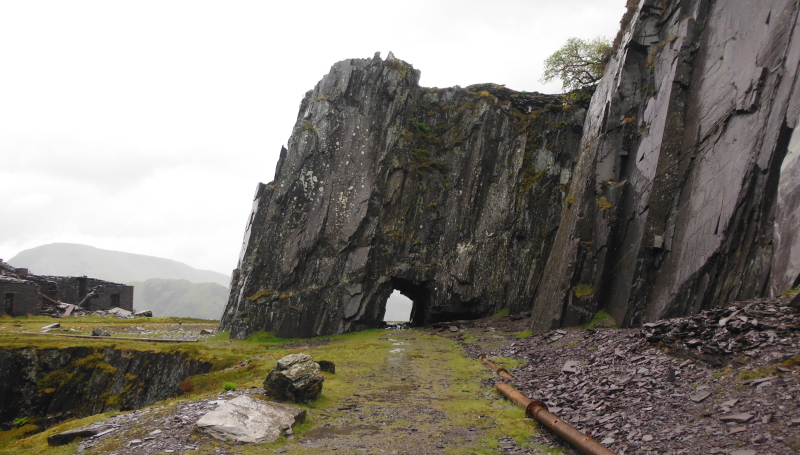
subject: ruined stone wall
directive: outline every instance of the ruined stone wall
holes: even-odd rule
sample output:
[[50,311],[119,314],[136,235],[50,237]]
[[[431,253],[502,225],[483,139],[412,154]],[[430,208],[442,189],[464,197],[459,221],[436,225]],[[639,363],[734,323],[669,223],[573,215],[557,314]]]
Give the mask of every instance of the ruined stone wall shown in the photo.
[[234,319],[243,319],[254,329],[294,337],[346,332],[379,326],[387,297],[396,288],[416,302],[412,321],[419,323],[487,316],[506,307],[517,313],[528,309],[544,265],[570,182],[584,118],[583,108],[562,105],[560,96],[518,93],[492,84],[462,88],[428,89],[418,86],[419,71],[390,55],[386,60],[374,59],[340,61],[303,100],[287,150],[283,149],[273,182],[258,185],[238,267],[233,273],[230,300],[219,327],[226,330]]
[[605,308],[620,324],[635,325],[667,316],[684,315],[731,301],[778,293],[797,283],[800,268],[798,146],[800,140],[793,135],[800,112],[797,70],[800,62],[800,38],[796,30],[799,7],[796,0],[768,0],[755,2],[693,0],[671,1],[643,0],[616,54],[612,58],[590,106],[570,196],[575,202],[562,213],[558,233],[534,302],[534,330],[542,330],[586,321],[598,309]]
[[119,307],[131,311],[133,307],[133,286],[125,285],[92,278],[83,277],[42,276],[32,275],[27,278],[39,284],[43,293],[52,299],[67,303],[76,304],[80,303],[88,293],[98,286],[102,286],[102,291],[99,296],[91,299],[84,307],[91,311],[104,310]]
[[0,276],[0,314],[7,314],[15,316],[38,315],[41,308],[41,300],[37,293],[37,289],[34,284],[26,281],[6,276]]

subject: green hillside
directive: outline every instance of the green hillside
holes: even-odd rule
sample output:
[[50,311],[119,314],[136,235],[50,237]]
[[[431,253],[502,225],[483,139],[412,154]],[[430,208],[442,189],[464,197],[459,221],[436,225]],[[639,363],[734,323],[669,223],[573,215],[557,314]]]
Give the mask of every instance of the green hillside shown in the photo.
[[219,319],[226,305],[228,296],[228,289],[216,283],[191,283],[186,280],[162,279],[150,279],[143,282],[127,282],[134,287],[134,308],[138,311],[151,310],[155,316],[164,316],[187,317],[205,319]]
[[185,280],[194,283],[216,283],[225,287],[229,286],[231,277],[217,272],[196,269],[188,265],[169,259],[102,249],[86,245],[67,243],[55,243],[37,247],[23,251],[7,261],[10,265],[29,269],[31,273],[42,275],[85,276],[121,283],[136,281],[144,281],[154,278]]

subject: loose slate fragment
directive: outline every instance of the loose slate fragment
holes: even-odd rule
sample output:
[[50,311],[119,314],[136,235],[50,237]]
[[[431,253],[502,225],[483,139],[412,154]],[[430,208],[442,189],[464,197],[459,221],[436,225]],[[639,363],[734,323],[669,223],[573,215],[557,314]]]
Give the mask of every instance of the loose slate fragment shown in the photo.
[[708,391],[704,391],[698,393],[691,396],[690,397],[691,400],[697,403],[701,402],[710,396],[711,396],[712,393]]
[[566,362],[565,363],[561,370],[562,373],[570,374],[577,373],[580,362],[575,360],[571,360]]
[[753,418],[753,414],[747,413],[736,413],[738,414],[733,414],[725,416],[720,417],[720,420],[727,422],[738,422],[743,423],[747,422]]

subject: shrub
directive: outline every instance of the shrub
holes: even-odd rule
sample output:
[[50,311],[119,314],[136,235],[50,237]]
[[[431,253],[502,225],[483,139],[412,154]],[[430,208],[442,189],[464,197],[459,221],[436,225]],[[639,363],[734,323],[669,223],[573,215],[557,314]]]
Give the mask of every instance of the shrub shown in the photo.
[[16,427],[21,427],[28,424],[30,422],[29,421],[28,417],[20,417],[22,418],[17,418],[12,421],[12,424]]
[[194,386],[192,382],[188,379],[179,383],[178,387],[181,392],[185,394],[186,393],[190,393],[194,390]]
[[223,387],[223,389],[227,391],[231,390],[235,390],[237,389],[237,385],[235,383],[231,382],[224,382]]

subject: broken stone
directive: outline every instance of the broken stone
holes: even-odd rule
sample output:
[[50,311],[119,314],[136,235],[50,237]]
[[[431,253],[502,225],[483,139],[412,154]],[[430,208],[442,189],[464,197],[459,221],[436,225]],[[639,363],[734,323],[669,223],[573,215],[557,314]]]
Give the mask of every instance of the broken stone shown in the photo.
[[737,427],[734,427],[729,430],[728,434],[733,434],[743,432],[747,430],[747,427],[741,426]]
[[203,329],[198,333],[201,335],[210,335],[214,333],[212,330],[204,329]]
[[745,449],[747,450],[737,450],[730,452],[730,455],[757,455],[757,452],[754,450]]
[[300,403],[316,399],[322,391],[324,379],[320,371],[320,366],[312,360],[311,356],[304,354],[291,354],[279,360],[264,382],[264,387],[267,394],[281,401],[292,401]]
[[100,337],[107,337],[111,336],[110,332],[98,327],[99,328],[94,328],[92,331],[91,336]]
[[108,428],[104,426],[92,426],[88,427],[80,428],[52,435],[47,438],[48,445],[53,446],[59,446],[68,444],[79,438],[87,438],[99,434],[108,430]]
[[52,324],[42,327],[43,331],[45,329],[50,329],[61,328],[60,323],[56,323]]
[[577,373],[578,369],[581,364],[581,362],[580,361],[570,360],[571,361],[566,361],[564,365],[561,370],[562,373],[571,374]]
[[457,326],[450,326],[449,328],[450,332],[458,332],[459,330]]
[[691,400],[697,403],[701,402],[713,394],[709,391],[703,391],[698,393],[691,396],[690,397]]
[[744,423],[748,421],[753,418],[753,414],[745,413],[736,413],[738,414],[733,414],[720,417],[720,421],[721,420],[725,422],[737,422]]
[[277,403],[254,399],[246,396],[240,396],[221,405],[216,409],[205,414],[197,421],[196,428],[200,431],[220,440],[251,443],[273,442],[282,435],[292,435],[292,425],[303,423],[306,416],[306,411]]
[[147,310],[143,311],[135,313],[134,314],[135,317],[153,317],[153,314],[151,310]]
[[118,307],[115,307],[108,311],[109,314],[114,314],[119,318],[127,318],[132,316],[133,314],[132,312]]

